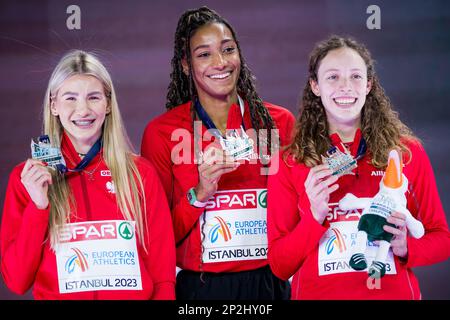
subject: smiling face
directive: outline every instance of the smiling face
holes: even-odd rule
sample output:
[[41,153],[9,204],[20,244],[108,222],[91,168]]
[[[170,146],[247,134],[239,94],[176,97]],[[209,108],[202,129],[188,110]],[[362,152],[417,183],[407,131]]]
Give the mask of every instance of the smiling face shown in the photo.
[[[191,61],[192,73],[197,92],[200,100],[205,101],[216,99],[224,100],[237,95],[236,87],[240,72],[241,63],[238,48],[230,30],[224,24],[218,23],[212,23],[199,28],[190,39]],[[187,62],[184,58],[182,63],[185,74],[188,74],[188,66]]]
[[102,132],[102,126],[104,122],[106,114],[110,111],[102,82],[93,76],[85,75],[74,75],[65,80],[57,91],[56,96],[52,98],[51,111],[54,116],[59,116],[60,121],[76,150],[81,153],[86,153],[99,138]]
[[367,68],[363,58],[354,50],[346,47],[330,51],[321,61],[317,73],[317,81],[310,80],[311,88],[315,95],[320,96],[321,100],[326,112],[328,122],[331,130],[333,131],[343,126],[347,126],[358,127],[360,123],[361,111],[365,103],[367,94],[370,92],[371,84],[367,79]]

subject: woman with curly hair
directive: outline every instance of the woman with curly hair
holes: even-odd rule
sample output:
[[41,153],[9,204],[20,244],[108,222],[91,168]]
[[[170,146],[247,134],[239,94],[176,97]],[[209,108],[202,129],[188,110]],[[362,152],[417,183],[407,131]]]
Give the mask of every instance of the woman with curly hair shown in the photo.
[[[420,142],[406,125],[401,122],[379,82],[370,53],[363,45],[350,38],[333,36],[317,44],[309,58],[309,78],[304,89],[299,118],[297,122],[293,141],[280,156],[280,168],[278,174],[269,177],[268,188],[268,216],[269,262],[274,274],[284,280],[293,276],[292,287],[292,299],[421,299],[418,282],[410,268],[439,262],[448,258],[450,245],[448,227],[437,189],[431,164]],[[420,240],[409,236],[405,224],[405,214],[393,211],[382,231],[392,235],[391,248],[383,271],[387,274],[381,279],[368,278],[367,271],[355,271],[349,263],[352,249],[355,245],[361,211],[356,210],[342,211],[337,204],[348,192],[360,197],[373,197],[378,191],[381,177],[387,165],[388,155],[393,148],[402,152],[404,165],[403,172],[409,182],[409,189],[406,196],[408,210],[425,226],[425,234]],[[324,160],[328,157],[338,161],[345,159],[346,154],[356,159],[356,167],[348,174],[339,174]],[[366,257],[373,260],[378,243],[369,243]]]
[[167,96],[167,112],[150,122],[145,131],[142,144],[142,155],[148,159],[157,167],[170,204],[177,247],[177,264],[182,270],[177,274],[176,294],[178,299],[287,299],[289,295],[289,283],[275,277],[268,266],[267,257],[266,194],[267,175],[265,170],[274,167],[267,160],[280,143],[286,145],[295,120],[289,110],[261,101],[255,89],[254,78],[243,57],[236,34],[230,24],[216,12],[205,7],[184,12],[179,20],[175,35],[171,80]]

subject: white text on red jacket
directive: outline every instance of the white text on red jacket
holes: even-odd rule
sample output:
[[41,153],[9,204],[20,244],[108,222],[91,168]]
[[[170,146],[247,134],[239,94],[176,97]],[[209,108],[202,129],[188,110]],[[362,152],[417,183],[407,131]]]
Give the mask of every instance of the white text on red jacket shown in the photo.
[[110,239],[116,239],[117,235],[116,224],[113,222],[91,222],[93,223],[74,224],[63,227],[60,232],[59,241],[62,242],[68,242],[89,240]]

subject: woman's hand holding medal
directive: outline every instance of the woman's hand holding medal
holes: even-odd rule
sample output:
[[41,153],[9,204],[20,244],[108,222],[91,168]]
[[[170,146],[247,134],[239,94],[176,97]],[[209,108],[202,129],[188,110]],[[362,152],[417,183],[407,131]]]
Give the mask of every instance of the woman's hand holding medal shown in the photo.
[[338,184],[334,184],[338,179],[338,175],[332,175],[332,171],[327,164],[322,164],[311,168],[304,184],[306,193],[309,199],[311,212],[316,221],[322,224],[324,221],[329,211],[329,204],[330,194],[337,190],[340,186]]
[[37,208],[42,210],[47,208],[49,203],[48,194],[48,186],[52,183],[52,179],[51,175],[44,162],[32,159],[28,159],[21,173],[21,181],[28,193],[32,201],[33,201]]
[[[348,174],[355,174],[352,172],[357,166],[357,161],[351,155],[344,145],[342,145],[344,152],[340,151],[337,147],[333,147],[328,150],[326,156],[322,156],[323,164],[312,167],[304,184],[307,195],[309,199],[313,216],[322,225],[329,211],[329,206],[330,194],[337,190],[340,186],[336,182],[340,176]],[[366,149],[365,140],[362,140],[358,149],[357,159],[363,156]]]
[[199,182],[195,189],[198,201],[202,202],[206,202],[210,197],[214,195],[218,188],[218,183],[222,175],[234,171],[239,167],[240,163],[235,161],[235,159],[227,154],[224,150],[214,147],[210,147],[202,154],[202,163],[198,166],[199,176]]

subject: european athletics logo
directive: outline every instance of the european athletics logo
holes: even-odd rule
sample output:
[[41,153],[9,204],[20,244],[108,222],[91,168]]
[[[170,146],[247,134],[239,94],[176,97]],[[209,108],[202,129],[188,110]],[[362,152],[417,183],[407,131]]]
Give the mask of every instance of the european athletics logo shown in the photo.
[[211,243],[215,243],[218,239],[220,233],[221,234],[225,242],[229,241],[232,238],[230,230],[231,224],[224,221],[223,218],[215,216],[214,218],[218,220],[218,223],[212,227],[212,228],[209,232],[209,236]]
[[333,233],[334,233],[327,242],[326,245],[326,251],[327,255],[331,254],[336,246],[341,254],[343,252],[346,250],[346,247],[344,239],[338,229],[334,228],[332,228]]
[[85,272],[88,268],[87,255],[77,248],[70,248],[76,253],[70,257],[69,258],[66,262],[65,266],[65,270],[70,274],[75,271],[75,267],[77,266],[82,270],[80,271]]

